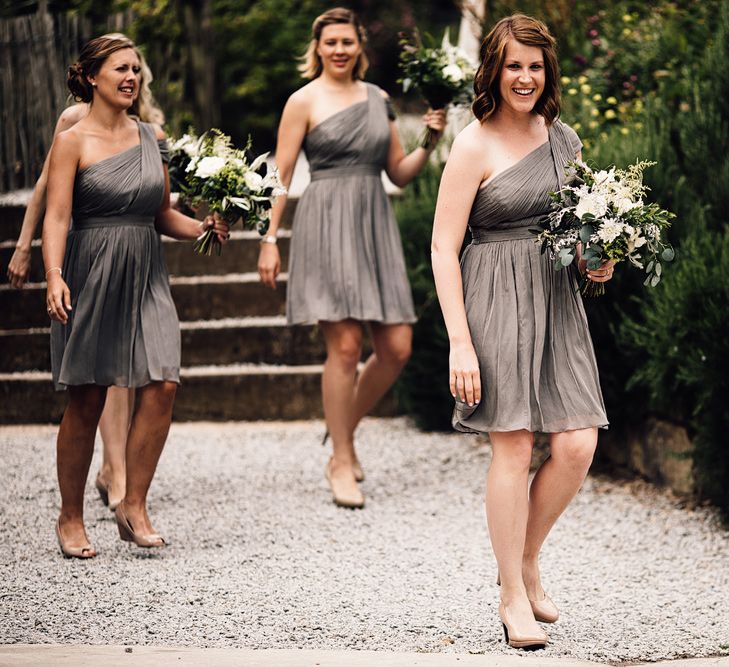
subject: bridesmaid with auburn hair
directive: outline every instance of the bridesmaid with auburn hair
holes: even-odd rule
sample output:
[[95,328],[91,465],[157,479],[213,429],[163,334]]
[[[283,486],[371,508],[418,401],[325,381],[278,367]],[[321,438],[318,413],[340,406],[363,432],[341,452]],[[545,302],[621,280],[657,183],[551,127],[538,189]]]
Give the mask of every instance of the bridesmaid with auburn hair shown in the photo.
[[[300,71],[311,81],[291,95],[284,108],[279,127],[276,160],[284,185],[289,187],[298,154],[303,146],[310,165],[311,181],[299,201],[294,220],[288,283],[286,312],[289,325],[318,324],[324,336],[327,353],[322,380],[323,409],[334,449],[325,471],[337,506],[363,508],[364,497],[357,483],[365,478],[354,448],[355,427],[391,387],[411,354],[412,323],[416,319],[397,225],[380,177],[383,169],[394,184],[403,188],[424,166],[446,124],[444,111],[428,112],[423,120],[433,131],[433,144],[406,154],[399,139],[389,98],[381,89],[363,80],[368,65],[365,29],[353,11],[335,7],[314,19],[312,37]],[[262,241],[258,265],[261,281],[273,288],[281,266],[276,234],[287,199],[281,196],[274,205],[269,233]],[[374,351],[358,374],[364,326],[369,327]]]
[[[542,255],[529,230],[550,210],[549,192],[559,189],[567,162],[581,157],[581,143],[575,132],[560,120],[559,72],[554,40],[544,23],[525,15],[516,15],[500,20],[481,44],[481,63],[475,79],[474,121],[457,136],[441,178],[432,241],[432,261],[437,290],[450,341],[450,389],[457,401],[452,423],[458,431],[489,434],[493,454],[486,487],[487,523],[502,585],[499,611],[507,643],[516,648],[544,648],[549,638],[537,622],[556,623],[560,613],[542,586],[538,555],[550,530],[579,489],[589,469],[597,441],[597,429],[608,424],[600,388],[596,362],[578,284],[578,267],[557,272],[549,255]],[[550,434],[550,455],[528,485],[535,431]],[[587,273],[588,279],[603,282],[612,277],[613,261]],[[474,239],[458,260],[467,225]]]
[[126,494],[115,510],[120,538],[143,547],[162,547],[166,541],[154,531],[147,510],[147,494],[169,430],[180,367],[179,323],[170,291],[160,233],[179,239],[195,240],[204,229],[213,228],[222,242],[228,239],[228,224],[210,217],[201,223],[170,208],[165,135],[159,126],[135,120],[128,113],[139,92],[141,64],[133,45],[126,39],[102,37],[87,42],[68,74],[68,87],[77,100],[89,104],[89,113],[68,130],[58,133],[51,149],[48,176],[48,199],[43,228],[43,253],[47,283],[47,309],[51,322],[51,361],[55,388],[68,391],[68,400],[57,438],[57,466],[62,505],[55,532],[63,555],[86,559],[97,555],[85,531],[83,516],[84,487],[93,452],[95,434],[109,386],[136,388],[137,402],[126,444]]

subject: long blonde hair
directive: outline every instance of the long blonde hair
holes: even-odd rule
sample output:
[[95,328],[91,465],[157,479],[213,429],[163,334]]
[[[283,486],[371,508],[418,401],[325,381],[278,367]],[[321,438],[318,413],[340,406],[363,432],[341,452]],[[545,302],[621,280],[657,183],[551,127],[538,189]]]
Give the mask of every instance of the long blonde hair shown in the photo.
[[364,51],[367,38],[366,32],[357,15],[351,10],[344,8],[338,7],[326,11],[315,19],[312,25],[312,37],[305,53],[298,68],[303,78],[314,79],[321,75],[323,68],[317,49],[323,29],[328,25],[341,24],[353,25],[362,49],[352,73],[354,79],[363,79],[369,65],[369,61]]

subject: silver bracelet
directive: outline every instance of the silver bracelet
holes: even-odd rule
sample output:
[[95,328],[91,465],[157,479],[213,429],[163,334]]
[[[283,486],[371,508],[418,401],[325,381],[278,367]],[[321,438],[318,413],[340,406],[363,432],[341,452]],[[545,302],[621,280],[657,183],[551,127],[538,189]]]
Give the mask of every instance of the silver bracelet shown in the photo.
[[277,237],[273,235],[265,235],[260,239],[260,243],[273,244],[277,244]]

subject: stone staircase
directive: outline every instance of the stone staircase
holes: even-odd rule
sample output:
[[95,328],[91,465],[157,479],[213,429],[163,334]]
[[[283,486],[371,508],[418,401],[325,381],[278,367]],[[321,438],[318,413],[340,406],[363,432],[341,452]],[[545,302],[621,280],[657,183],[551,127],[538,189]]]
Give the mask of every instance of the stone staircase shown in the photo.
[[[321,418],[320,377],[325,351],[316,327],[286,327],[284,315],[287,274],[282,274],[275,292],[261,285],[255,270],[258,253],[258,234],[235,228],[221,256],[205,257],[193,253],[191,244],[164,239],[172,293],[182,325],[182,384],[177,394],[174,420],[229,420]],[[22,221],[25,197],[5,197],[0,206],[0,411],[0,424],[59,422],[65,403],[65,393],[54,391],[50,380],[49,325],[45,310],[45,286],[39,238],[33,244],[30,282],[20,291],[9,287],[5,273]],[[298,198],[292,189],[279,233],[283,270],[287,267],[291,223]],[[377,414],[392,414],[396,410],[393,398],[387,397]]]

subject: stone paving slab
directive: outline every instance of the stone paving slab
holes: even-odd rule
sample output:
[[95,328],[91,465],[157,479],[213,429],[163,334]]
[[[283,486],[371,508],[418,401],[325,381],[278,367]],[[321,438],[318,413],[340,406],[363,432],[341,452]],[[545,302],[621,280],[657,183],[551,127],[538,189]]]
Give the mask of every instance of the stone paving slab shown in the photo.
[[[328,451],[320,445],[323,422],[194,423],[174,424],[149,499],[156,528],[171,542],[167,549],[152,554],[120,541],[110,513],[100,503],[91,482],[99,459],[92,466],[85,509],[88,531],[100,555],[89,562],[61,559],[53,532],[59,502],[55,472],[55,426],[0,427],[0,643],[269,650],[376,651],[378,658],[394,653],[436,654],[444,660],[466,655],[514,657],[515,652],[504,644],[497,612],[496,570],[484,521],[483,488],[491,450],[483,438],[457,434],[426,434],[401,419],[367,419],[356,437],[367,478],[363,486],[368,506],[361,512],[333,507],[323,474]],[[562,611],[561,621],[546,628],[552,641],[539,660],[565,659],[608,664],[729,655],[729,536],[708,508],[683,508],[675,499],[648,486],[591,476],[547,540],[541,561],[545,586]],[[288,400],[272,392],[271,401]]]
[[14,647],[0,646],[0,667],[25,667],[47,665],[58,667],[77,667],[82,664],[109,667],[148,667],[199,666],[208,665],[218,667],[589,667],[598,663],[560,659],[524,656],[432,654],[414,653],[391,653],[371,651],[260,650],[232,649],[212,649],[104,646],[25,646]]

